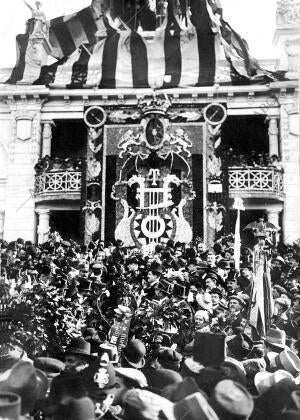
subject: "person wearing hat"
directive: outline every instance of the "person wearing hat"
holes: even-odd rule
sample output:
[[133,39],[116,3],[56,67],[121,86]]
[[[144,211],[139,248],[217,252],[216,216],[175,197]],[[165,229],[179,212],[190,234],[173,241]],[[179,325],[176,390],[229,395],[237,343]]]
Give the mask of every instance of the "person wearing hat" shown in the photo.
[[150,300],[155,299],[155,297],[157,293],[157,288],[162,277],[163,272],[161,264],[157,262],[153,262],[150,267],[147,276],[147,286],[145,289],[145,294],[146,298]]
[[81,373],[82,380],[84,385],[87,390],[88,396],[94,402],[96,418],[101,418],[105,420],[112,420],[116,418],[114,414],[118,411],[122,411],[115,404],[121,400],[121,396],[117,396],[119,391],[121,395],[120,385],[113,364],[110,362],[102,363],[98,360],[95,360],[92,364]]
[[158,355],[157,358],[158,362],[162,368],[174,370],[174,371],[178,372],[183,358],[181,354],[178,352],[170,348],[162,348],[158,351]]
[[211,396],[208,401],[211,406],[219,417],[220,419],[229,420],[248,420],[254,408],[254,404],[253,399],[245,387],[238,383],[228,379],[219,382],[216,386]]
[[21,415],[30,414],[33,410],[37,402],[45,397],[48,389],[48,381],[46,375],[41,371],[37,369],[29,362],[20,361],[13,365],[11,369],[5,372],[0,378],[0,393],[12,393],[18,395],[21,399]]
[[91,346],[89,342],[80,337],[75,337],[77,338],[73,338],[63,354],[64,358],[65,367],[65,371],[70,373],[75,372],[79,372],[85,368],[91,361],[94,357],[91,354]]
[[226,343],[227,345],[227,355],[236,359],[240,361],[247,359],[253,348],[253,342],[251,338],[251,337],[244,333],[241,333],[237,335],[232,337],[227,337]]
[[223,299],[223,295],[221,290],[218,288],[213,288],[210,292],[212,304],[212,315],[213,317],[217,317],[218,315],[223,314],[225,310],[224,308],[225,307],[221,305],[221,300]]
[[121,356],[121,366],[124,367],[132,367],[136,369],[141,369],[144,367],[145,363],[146,348],[143,342],[137,339],[132,339],[134,340],[129,341],[127,345],[123,348]]
[[206,261],[208,265],[209,268],[215,268],[216,266],[216,257],[215,253],[211,250],[207,252],[206,257]]
[[207,273],[205,277],[204,276],[205,288],[206,292],[211,292],[211,290],[216,288],[217,286],[217,284],[222,283],[222,280],[215,269],[210,269]]
[[265,355],[266,355],[270,352],[278,353],[278,355],[282,351],[286,349],[286,332],[277,328],[270,328],[267,332],[265,339],[264,337],[265,349]]

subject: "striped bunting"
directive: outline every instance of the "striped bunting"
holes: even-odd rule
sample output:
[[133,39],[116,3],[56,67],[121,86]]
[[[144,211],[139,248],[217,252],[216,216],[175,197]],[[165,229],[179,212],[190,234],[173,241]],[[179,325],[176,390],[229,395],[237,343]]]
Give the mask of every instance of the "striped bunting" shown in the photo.
[[50,29],[49,38],[52,49],[51,55],[58,59],[71,54],[82,44],[87,44],[94,45],[96,42],[96,32],[102,27],[103,21],[103,16],[97,17],[93,7],[87,7],[74,14],[68,15],[52,19],[49,23]]
[[[93,9],[89,7],[75,14],[51,20],[52,42],[56,43],[56,56],[65,56],[52,65],[43,67],[39,79],[34,83],[69,88],[91,87],[108,88],[163,88],[197,86],[210,86],[216,83],[223,84],[249,83],[254,73],[255,63],[249,56],[247,45],[222,18],[219,6],[214,7],[215,0],[190,0],[192,12],[191,21],[187,15],[181,21],[174,11],[171,0],[169,0],[168,14],[162,25],[155,32],[153,40],[148,41],[138,32],[126,28],[122,30],[114,26],[114,22],[108,17],[95,18]],[[95,44],[95,33],[96,29],[98,40]]]

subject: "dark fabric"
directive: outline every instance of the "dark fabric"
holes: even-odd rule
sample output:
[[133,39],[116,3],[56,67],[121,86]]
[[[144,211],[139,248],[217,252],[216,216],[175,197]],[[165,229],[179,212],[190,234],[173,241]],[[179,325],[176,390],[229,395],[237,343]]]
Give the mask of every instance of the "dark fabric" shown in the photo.
[[137,88],[142,87],[149,87],[148,82],[148,65],[147,52],[146,47],[143,40],[139,34],[135,32],[133,32],[130,38],[131,59],[132,63],[132,69],[133,87]]

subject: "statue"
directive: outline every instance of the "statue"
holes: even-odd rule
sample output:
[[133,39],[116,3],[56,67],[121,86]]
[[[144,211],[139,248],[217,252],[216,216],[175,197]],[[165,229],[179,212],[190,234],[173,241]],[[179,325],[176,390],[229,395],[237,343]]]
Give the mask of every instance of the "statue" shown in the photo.
[[26,2],[26,0],[23,0],[25,4],[30,10],[32,14],[31,20],[32,19],[36,20],[35,24],[33,33],[34,32],[43,32],[43,33],[47,32],[47,27],[46,16],[44,12],[40,9],[41,5],[41,4],[40,0],[35,2],[36,8],[32,7],[29,3]]

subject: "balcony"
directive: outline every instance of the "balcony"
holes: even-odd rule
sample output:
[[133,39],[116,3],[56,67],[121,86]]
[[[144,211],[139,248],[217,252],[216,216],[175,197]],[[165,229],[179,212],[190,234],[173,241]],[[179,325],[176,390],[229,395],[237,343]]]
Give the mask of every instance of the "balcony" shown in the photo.
[[53,172],[49,171],[35,176],[35,201],[50,200],[62,200],[60,199],[76,200],[80,199],[81,189],[81,171],[57,171]]
[[274,167],[230,167],[228,173],[229,193],[232,198],[239,196],[243,198],[267,198],[282,202],[284,198],[284,193],[283,174],[282,170]]

